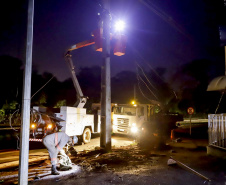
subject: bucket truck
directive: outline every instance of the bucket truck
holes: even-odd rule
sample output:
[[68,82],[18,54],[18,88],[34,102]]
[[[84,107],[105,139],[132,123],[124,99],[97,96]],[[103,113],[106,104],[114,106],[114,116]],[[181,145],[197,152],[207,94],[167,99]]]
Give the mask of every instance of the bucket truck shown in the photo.
[[86,105],[87,99],[88,97],[84,96],[75,73],[75,69],[73,65],[72,58],[72,57],[69,50],[65,56],[65,59],[71,73],[73,83],[77,93],[77,100],[74,106],[75,107],[62,106],[59,113],[55,113],[56,117],[61,119],[65,121],[60,121],[60,125],[62,126],[61,131],[64,131],[67,135],[72,136],[77,136],[85,143],[89,143],[91,138],[91,133],[99,133],[100,131],[100,115],[94,114],[87,114],[86,112],[86,108],[84,108],[85,103]]
[[[94,43],[93,42],[85,41],[71,47],[67,52],[65,56],[65,60],[67,64],[71,74],[74,86],[76,90],[77,96],[77,101],[73,107],[64,106],[60,107],[60,111],[59,111],[54,114],[55,122],[56,122],[52,128],[49,120],[48,127],[46,122],[40,122],[32,123],[30,128],[31,136],[30,141],[41,141],[41,138],[48,133],[56,131],[61,131],[66,133],[69,137],[77,136],[81,141],[85,143],[89,143],[91,139],[91,133],[100,133],[100,115],[97,111],[95,114],[87,114],[84,106],[87,101],[87,97],[83,95],[82,91],[75,73],[75,70],[72,59],[72,55],[69,53],[73,50],[89,45]],[[39,107],[35,107],[37,111],[41,111]],[[48,129],[48,132],[45,131]]]

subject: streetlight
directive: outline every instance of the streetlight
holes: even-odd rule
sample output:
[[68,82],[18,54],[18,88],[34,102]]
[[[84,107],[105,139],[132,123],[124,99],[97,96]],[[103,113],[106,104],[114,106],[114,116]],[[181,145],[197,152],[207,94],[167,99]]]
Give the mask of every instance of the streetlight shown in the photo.
[[127,38],[126,37],[123,33],[123,31],[125,28],[125,22],[121,20],[120,20],[116,22],[115,21],[114,28],[114,33],[112,35],[112,40],[116,41],[114,43],[113,49],[114,47],[113,51],[114,49],[114,55],[120,56],[125,55],[126,43]]

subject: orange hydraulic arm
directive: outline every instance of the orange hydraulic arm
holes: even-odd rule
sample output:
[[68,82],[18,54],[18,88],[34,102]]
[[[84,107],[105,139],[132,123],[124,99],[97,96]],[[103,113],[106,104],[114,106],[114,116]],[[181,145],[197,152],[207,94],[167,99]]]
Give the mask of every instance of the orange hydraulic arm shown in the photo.
[[84,41],[77,44],[71,46],[67,51],[65,55],[65,60],[68,66],[71,73],[73,83],[77,93],[77,100],[74,106],[79,108],[83,108],[87,101],[88,97],[84,96],[80,86],[78,80],[76,76],[75,69],[74,64],[73,66],[72,55],[69,53],[72,51],[76,49],[77,49],[94,44],[95,44],[94,38],[90,40]]

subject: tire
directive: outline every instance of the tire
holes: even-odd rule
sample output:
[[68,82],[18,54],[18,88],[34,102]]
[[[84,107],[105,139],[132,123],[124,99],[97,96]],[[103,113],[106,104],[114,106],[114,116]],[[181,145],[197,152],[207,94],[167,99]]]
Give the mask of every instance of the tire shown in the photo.
[[87,127],[84,131],[82,136],[83,142],[84,143],[86,144],[90,142],[91,138],[91,130],[88,128]]

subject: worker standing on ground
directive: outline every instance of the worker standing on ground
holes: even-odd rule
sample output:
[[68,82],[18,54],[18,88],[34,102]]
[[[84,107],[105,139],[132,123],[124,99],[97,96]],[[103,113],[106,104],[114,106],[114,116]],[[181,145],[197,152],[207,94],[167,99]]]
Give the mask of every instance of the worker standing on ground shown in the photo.
[[52,134],[51,134],[44,137],[43,139],[43,143],[46,147],[49,153],[50,159],[51,157],[51,162],[52,166],[51,173],[53,175],[59,175],[59,173],[56,168],[57,160],[57,156],[59,152],[68,142],[72,143],[72,138],[69,137],[66,133],[62,132],[57,132]]

